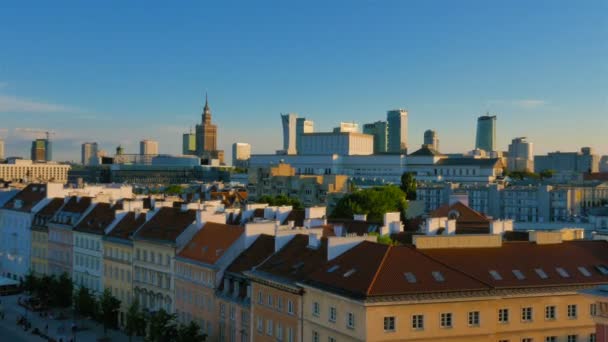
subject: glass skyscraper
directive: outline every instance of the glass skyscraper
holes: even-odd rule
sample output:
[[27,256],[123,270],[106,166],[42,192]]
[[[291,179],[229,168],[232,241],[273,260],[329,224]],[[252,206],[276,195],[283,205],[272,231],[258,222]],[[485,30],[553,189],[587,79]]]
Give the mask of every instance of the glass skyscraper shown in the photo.
[[487,114],[478,118],[477,123],[476,141],[475,148],[478,149],[484,150],[487,152],[491,152],[496,150],[496,116],[491,116]]

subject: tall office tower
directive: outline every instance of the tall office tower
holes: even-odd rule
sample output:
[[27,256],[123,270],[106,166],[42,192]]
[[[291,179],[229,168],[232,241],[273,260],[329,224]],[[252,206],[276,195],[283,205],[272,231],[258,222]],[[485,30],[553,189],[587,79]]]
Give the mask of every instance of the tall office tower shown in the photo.
[[598,167],[599,172],[608,172],[608,155],[603,155],[605,156],[601,156],[599,163],[599,169]]
[[340,122],[339,126],[334,128],[333,131],[334,133],[343,132],[351,132],[355,133],[359,132],[359,127],[357,123],[353,122]]
[[516,171],[533,172],[534,166],[533,143],[527,141],[525,137],[517,137],[519,138],[514,138],[508,148],[507,169],[510,171]]
[[217,133],[218,127],[212,123],[211,111],[208,103],[208,99],[206,94],[204,109],[202,115],[202,121],[201,125],[196,125],[196,147],[197,155],[202,157],[207,156],[211,153],[215,153],[217,150]]
[[237,142],[232,145],[232,165],[235,167],[247,167],[251,154],[251,144]]
[[145,139],[140,142],[140,155],[158,155],[159,153],[159,146],[157,141],[153,140]]
[[184,133],[183,135],[182,150],[182,154],[185,155],[195,155],[196,153],[196,136],[194,133],[190,132],[191,133]]
[[439,139],[438,139],[436,131],[432,130],[429,129],[424,132],[424,145],[431,147],[434,151],[439,151]]
[[97,165],[98,163],[98,144],[95,142],[86,142],[81,145],[81,161],[83,165]]
[[52,160],[52,145],[49,139],[37,139],[32,142],[31,151],[31,160],[35,162],[44,162]]
[[296,123],[296,153],[300,153],[299,152],[302,148],[301,143],[303,134],[312,133],[314,132],[314,123],[312,120],[308,120],[305,118],[297,118]]
[[374,154],[385,153],[387,152],[387,148],[388,126],[386,121],[377,121],[377,122],[365,124],[363,126],[363,133],[372,135],[374,143]]
[[4,140],[0,139],[0,159],[4,159],[5,157],[5,145]]
[[487,114],[478,118],[477,122],[477,126],[476,141],[475,148],[484,150],[487,152],[491,152],[496,150],[496,116],[491,116]]
[[285,154],[292,155],[297,154],[297,114],[293,113],[286,114],[281,114],[281,117],[283,129],[283,150]]
[[408,118],[408,114],[406,110],[398,109],[396,110],[391,110],[387,112],[388,131],[387,146],[387,152],[392,153],[407,153],[407,138]]

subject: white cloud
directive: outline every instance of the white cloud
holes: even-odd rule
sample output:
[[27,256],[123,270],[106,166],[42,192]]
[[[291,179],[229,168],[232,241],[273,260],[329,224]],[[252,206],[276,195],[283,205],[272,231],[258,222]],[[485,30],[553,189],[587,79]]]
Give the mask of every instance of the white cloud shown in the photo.
[[0,94],[0,113],[5,112],[17,112],[44,113],[67,112],[74,112],[76,109],[67,106],[56,104],[41,102],[36,101],[24,98],[21,98],[13,96]]

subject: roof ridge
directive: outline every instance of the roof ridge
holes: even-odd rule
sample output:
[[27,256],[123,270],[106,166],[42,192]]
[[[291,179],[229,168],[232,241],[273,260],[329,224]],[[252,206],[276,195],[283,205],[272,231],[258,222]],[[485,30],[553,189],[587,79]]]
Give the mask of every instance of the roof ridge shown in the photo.
[[469,278],[479,282],[488,287],[494,289],[495,287],[489,283],[486,282],[466,272],[456,268],[437,259],[421,251],[416,248],[412,248],[415,252],[435,262],[440,264],[445,267],[451,270],[461,274]]
[[370,295],[371,290],[375,284],[379,275],[380,271],[382,268],[388,256],[388,255],[393,247],[392,245],[388,245],[384,255],[380,263],[375,272],[371,282],[367,289],[366,288],[365,294],[366,296]]

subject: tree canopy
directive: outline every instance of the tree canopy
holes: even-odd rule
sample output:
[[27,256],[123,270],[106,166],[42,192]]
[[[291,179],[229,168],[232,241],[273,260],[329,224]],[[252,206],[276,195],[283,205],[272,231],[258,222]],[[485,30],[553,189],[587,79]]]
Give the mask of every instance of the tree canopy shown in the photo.
[[408,200],[416,200],[417,194],[416,195],[417,186],[416,179],[415,181],[414,174],[411,172],[404,172],[401,177],[401,183],[400,187],[403,192],[405,193],[407,201]]
[[256,201],[259,203],[266,203],[272,206],[291,206],[295,209],[303,209],[303,205],[299,199],[294,197],[289,197],[285,195],[272,196],[266,195],[261,197]]
[[330,216],[334,218],[352,219],[354,214],[366,214],[369,222],[382,222],[384,214],[390,212],[399,212],[403,215],[407,207],[406,197],[404,192],[397,186],[393,185],[386,185],[388,186],[376,187],[357,191],[346,195],[340,199]]
[[121,301],[114,297],[111,292],[110,289],[106,288],[101,295],[99,299],[99,304],[100,312],[99,318],[100,318],[104,328],[104,334],[106,333],[108,328],[116,328],[118,325],[118,314],[121,303]]

